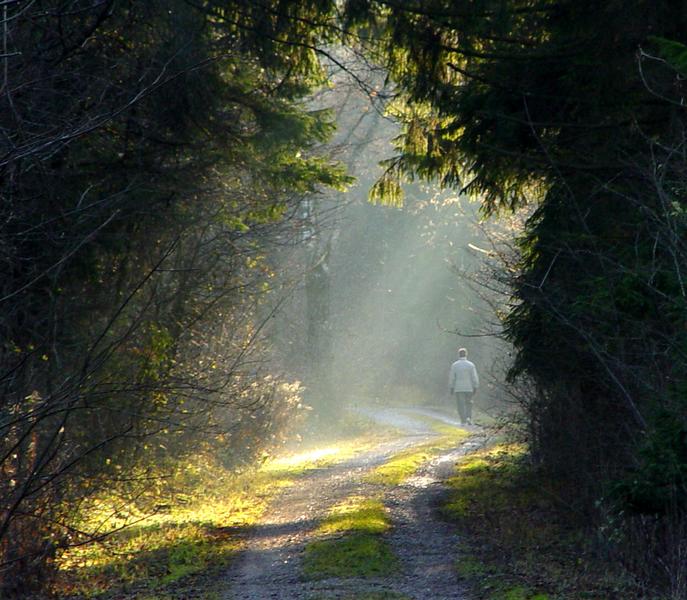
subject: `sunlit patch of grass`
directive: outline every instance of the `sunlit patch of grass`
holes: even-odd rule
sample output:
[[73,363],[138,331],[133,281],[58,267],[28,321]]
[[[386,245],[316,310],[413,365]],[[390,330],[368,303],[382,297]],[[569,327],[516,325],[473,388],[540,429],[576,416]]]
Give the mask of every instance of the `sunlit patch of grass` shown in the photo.
[[331,577],[370,577],[386,575],[398,569],[397,559],[381,535],[390,528],[390,524],[382,501],[357,497],[352,497],[333,508],[328,516],[317,529],[316,533],[326,537],[309,543],[306,547],[303,560],[303,574],[310,579],[319,579]]
[[504,590],[501,594],[500,600],[549,600],[549,595],[537,593],[534,594],[527,588],[520,586],[516,586],[516,587]]
[[120,533],[116,533],[99,545],[88,545],[69,551],[61,560],[61,591],[89,595],[102,592],[122,584],[144,583],[148,586],[156,588],[211,567],[223,564],[240,546],[240,538],[217,522],[207,521],[200,515],[195,519],[189,514],[172,513],[164,518],[152,518],[150,523],[135,525]]
[[377,484],[394,486],[401,483],[408,478],[412,476],[423,463],[431,458],[431,448],[426,445],[421,449],[414,449],[396,456],[384,464],[378,467],[364,478],[369,482]]
[[113,532],[101,542],[71,548],[58,558],[60,571],[56,586],[57,593],[62,595],[75,594],[91,597],[127,586],[155,590],[161,599],[167,587],[191,575],[201,574],[228,563],[242,546],[246,533],[264,514],[271,499],[282,489],[294,484],[298,477],[310,471],[343,461],[374,445],[377,440],[353,439],[326,447],[268,459],[258,468],[237,474],[203,457],[188,465],[171,487],[182,491],[171,497],[157,497],[153,488],[150,495],[157,501],[158,511],[147,516],[133,504],[122,509],[121,501],[113,496],[102,495],[85,513],[81,529]]
[[440,435],[446,437],[455,442],[463,440],[469,436],[469,432],[464,428],[439,421],[432,425],[433,430]]
[[457,467],[455,476],[449,482],[452,491],[442,510],[446,517],[457,524],[463,531],[464,544],[456,565],[459,575],[471,585],[473,597],[479,600],[547,600],[551,598],[576,600],[585,598],[636,597],[620,573],[601,564],[580,541],[582,531],[574,524],[581,519],[556,502],[558,495],[555,482],[539,475],[528,462],[524,445],[501,444],[467,456]]
[[390,526],[382,501],[354,496],[335,506],[327,517],[318,528],[317,533],[327,535],[336,533],[353,531],[374,534],[381,534],[388,530]]
[[263,470],[267,472],[273,472],[284,471],[291,472],[295,468],[307,468],[308,465],[321,461],[341,456],[346,453],[343,447],[337,446],[330,446],[323,448],[318,448],[307,451],[276,458],[264,465]]
[[433,440],[399,453],[382,465],[375,469],[366,476],[365,480],[370,483],[385,485],[398,485],[413,475],[422,464],[445,451],[456,446],[468,438],[470,434],[467,430],[442,423],[432,419],[432,426],[439,435]]

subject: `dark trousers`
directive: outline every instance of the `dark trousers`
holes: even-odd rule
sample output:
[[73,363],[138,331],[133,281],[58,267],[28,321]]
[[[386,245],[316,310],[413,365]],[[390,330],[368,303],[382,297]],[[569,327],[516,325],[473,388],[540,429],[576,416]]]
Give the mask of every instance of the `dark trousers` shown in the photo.
[[472,398],[475,392],[455,392],[457,407],[461,422],[463,424],[472,419]]

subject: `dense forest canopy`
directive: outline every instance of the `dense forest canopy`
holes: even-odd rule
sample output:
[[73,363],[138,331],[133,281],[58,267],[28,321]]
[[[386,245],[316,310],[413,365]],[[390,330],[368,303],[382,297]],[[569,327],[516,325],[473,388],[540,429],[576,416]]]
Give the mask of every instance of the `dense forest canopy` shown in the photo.
[[2,423],[0,539],[7,586],[20,585],[16,572],[40,585],[41,562],[51,558],[56,546],[82,542],[95,532],[78,532],[78,514],[102,488],[126,489],[207,446],[225,450],[226,461],[236,460],[253,445],[244,438],[269,436],[273,421],[292,406],[292,391],[260,366],[264,360],[259,299],[271,276],[262,246],[265,239],[298,235],[292,217],[301,198],[325,186],[340,187],[348,181],[341,168],[314,150],[332,133],[331,116],[324,111],[307,111],[298,101],[325,76],[311,52],[286,42],[314,36],[295,14],[278,52],[260,23],[267,13],[241,3],[197,6],[184,2],[50,2],[4,3],[4,56],[0,115],[2,184]]
[[649,515],[662,524],[684,522],[687,499],[687,431],[685,303],[685,94],[687,7],[678,1],[471,0],[466,2],[371,0],[152,1],[6,0],[1,7],[2,40],[0,81],[1,299],[0,328],[0,558],[7,567],[1,581],[9,590],[16,574],[36,569],[35,584],[57,548],[89,536],[72,528],[81,503],[105,486],[128,486],[130,472],[142,476],[201,448],[223,447],[227,461],[239,460],[247,446],[242,435],[261,440],[296,402],[285,361],[274,378],[265,367],[275,356],[262,332],[269,313],[263,298],[276,279],[267,248],[308,240],[304,207],[326,189],[343,189],[352,180],[327,151],[335,116],[306,101],[329,81],[328,68],[344,69],[375,106],[402,125],[394,153],[371,192],[372,200],[401,205],[404,183],[420,178],[480,199],[485,215],[530,207],[532,213],[501,277],[511,288],[511,310],[504,318],[505,333],[517,351],[509,376],[520,391],[533,458],[574,485],[581,502],[636,519]]

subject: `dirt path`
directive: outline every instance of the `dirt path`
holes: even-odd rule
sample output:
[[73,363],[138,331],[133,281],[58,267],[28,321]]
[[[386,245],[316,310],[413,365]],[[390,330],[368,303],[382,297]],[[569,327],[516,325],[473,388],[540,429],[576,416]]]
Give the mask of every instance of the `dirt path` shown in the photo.
[[[424,443],[435,435],[422,419],[422,415],[453,422],[443,412],[419,410],[395,410],[377,411],[369,416],[403,430],[407,434],[340,464],[311,472],[278,496],[266,517],[249,537],[246,549],[226,574],[225,600],[292,599],[321,600],[333,598],[358,598],[365,593],[388,593],[391,599],[394,593],[417,600],[465,599],[465,595],[456,576],[455,563],[458,541],[448,525],[440,521],[435,510],[445,490],[441,482],[448,476],[457,458],[480,443],[483,438],[476,427],[474,437],[461,446],[425,464],[412,479],[394,489],[363,482],[364,475],[402,450]],[[401,562],[401,572],[391,577],[368,579],[329,579],[307,582],[301,577],[300,563],[304,548],[313,537],[313,531],[332,506],[350,496],[377,497],[381,494],[389,510],[393,527],[387,538]]]

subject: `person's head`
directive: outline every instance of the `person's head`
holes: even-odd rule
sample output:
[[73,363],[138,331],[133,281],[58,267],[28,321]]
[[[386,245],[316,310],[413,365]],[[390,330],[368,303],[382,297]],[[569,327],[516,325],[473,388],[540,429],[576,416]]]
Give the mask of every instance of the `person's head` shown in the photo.
[[467,358],[468,353],[466,348],[460,348],[458,351],[458,357],[461,358]]

